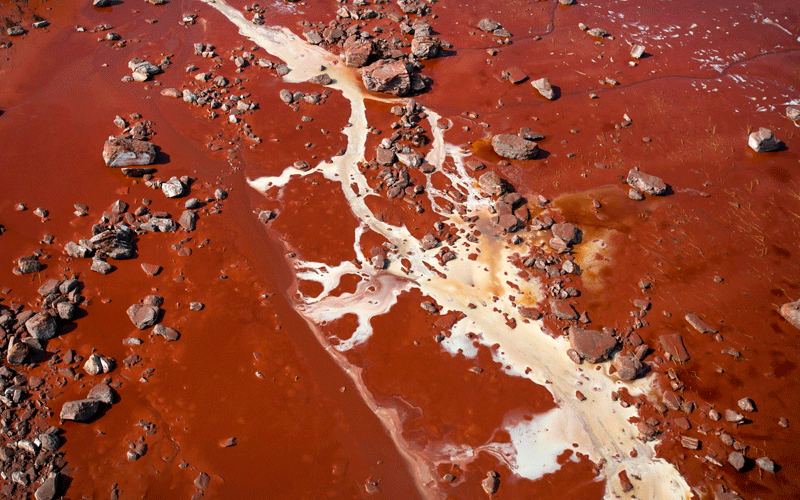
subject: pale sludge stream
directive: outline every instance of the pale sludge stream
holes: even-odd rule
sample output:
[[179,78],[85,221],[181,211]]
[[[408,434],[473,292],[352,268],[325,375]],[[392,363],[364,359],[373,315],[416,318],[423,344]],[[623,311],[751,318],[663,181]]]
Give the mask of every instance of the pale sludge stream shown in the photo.
[[[319,282],[324,290],[316,297],[298,294],[296,306],[331,354],[352,377],[365,401],[379,416],[417,477],[417,486],[426,498],[443,497],[435,470],[438,462],[468,463],[482,450],[503,459],[517,475],[533,480],[559,469],[556,459],[566,449],[585,454],[594,462],[604,464],[600,470],[606,480],[606,498],[629,498],[633,492],[623,493],[617,474],[623,469],[639,478],[636,494],[639,498],[674,499],[691,497],[690,488],[673,465],[655,456],[654,443],[642,443],[630,418],[637,415],[634,407],[625,408],[612,404],[609,394],[623,386],[634,395],[650,391],[650,378],[623,384],[604,369],[576,365],[565,355],[569,346],[565,337],[555,339],[544,333],[538,321],[524,321],[508,296],[543,296],[539,286],[518,277],[510,256],[526,251],[526,241],[512,250],[492,230],[484,231],[475,245],[461,238],[452,248],[458,257],[441,267],[432,250],[424,251],[421,244],[405,227],[395,227],[377,219],[364,202],[366,197],[376,195],[356,166],[364,159],[368,129],[365,100],[376,98],[363,93],[353,70],[338,63],[339,57],[305,42],[288,30],[254,25],[237,10],[220,1],[205,0],[239,28],[240,33],[285,62],[292,71],[283,78],[287,82],[302,82],[320,73],[321,66],[335,81],[328,87],[340,91],[351,104],[350,126],[342,131],[347,137],[346,152],[305,172],[289,167],[279,176],[250,180],[251,187],[273,197],[291,181],[315,173],[341,184],[341,191],[360,225],[355,231],[353,244],[358,260],[367,263],[360,241],[366,229],[380,234],[397,248],[387,256],[390,263],[387,269],[377,270],[367,264],[360,268],[348,260],[336,266],[296,260],[296,279]],[[396,304],[398,295],[415,288],[441,306],[443,314],[455,310],[466,315],[440,345],[452,355],[474,356],[477,351],[467,332],[480,332],[477,340],[485,346],[500,345],[492,353],[508,374],[525,378],[548,389],[558,407],[527,421],[510,412],[503,423],[512,443],[488,443],[476,448],[454,442],[429,443],[423,450],[403,439],[401,415],[393,408],[379,406],[362,381],[359,369],[348,362],[344,352],[371,339],[371,318],[387,313]],[[483,197],[463,166],[464,151],[445,142],[444,131],[436,126],[440,116],[426,108],[434,139],[426,160],[446,175],[452,185],[468,195],[461,205],[466,214],[488,219],[489,198]],[[358,327],[350,338],[331,343],[318,326],[340,318],[349,313],[358,316]],[[459,215],[446,213],[435,201],[436,197],[448,199],[448,194],[434,189],[429,179],[426,191],[434,211],[455,228],[468,227]],[[360,279],[355,292],[335,296],[331,294],[346,275],[357,275]],[[518,319],[516,330],[507,326],[503,315]],[[454,161],[455,172],[441,168],[447,157]],[[465,257],[477,246],[482,251],[475,261]],[[574,395],[580,388],[587,400],[578,402]],[[444,274],[446,279],[429,269],[428,265]],[[411,263],[407,268],[401,264],[401,258]]]

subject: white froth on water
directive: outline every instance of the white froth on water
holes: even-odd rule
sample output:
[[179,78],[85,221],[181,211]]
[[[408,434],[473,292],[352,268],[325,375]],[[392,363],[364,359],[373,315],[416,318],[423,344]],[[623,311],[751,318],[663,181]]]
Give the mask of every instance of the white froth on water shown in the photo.
[[[635,493],[639,498],[667,499],[690,497],[689,487],[672,464],[656,457],[653,445],[640,442],[631,419],[637,410],[612,404],[609,394],[621,384],[603,370],[576,367],[566,356],[567,343],[564,338],[554,339],[543,333],[540,323],[522,319],[511,296],[537,299],[543,294],[538,283],[520,278],[511,261],[513,254],[528,252],[527,244],[511,248],[485,230],[476,245],[463,238],[450,246],[458,257],[441,267],[433,250],[426,252],[405,227],[392,226],[376,218],[364,201],[375,194],[356,165],[364,159],[368,128],[364,95],[349,69],[334,63],[338,58],[319,47],[309,45],[287,29],[255,26],[223,1],[204,0],[238,26],[241,33],[284,61],[291,70],[284,80],[297,83],[320,73],[323,64],[335,82],[328,87],[339,90],[351,105],[350,124],[343,131],[347,138],[346,153],[303,173],[291,167],[278,176],[251,180],[250,185],[261,192],[286,185],[291,179],[317,172],[341,184],[342,193],[360,224],[354,236],[357,255],[362,263],[366,262],[358,244],[366,228],[385,237],[396,248],[385,271],[345,262],[335,266],[296,260],[296,279],[322,283],[323,291],[315,297],[298,294],[297,308],[335,359],[350,374],[364,400],[382,420],[416,474],[418,485],[428,498],[446,496],[437,486],[435,461],[472,461],[480,449],[493,452],[520,476],[534,478],[558,469],[556,458],[567,448],[586,454],[597,463],[605,461],[606,498],[630,498],[631,493],[623,493],[616,476],[623,469],[640,476]],[[438,303],[444,312],[457,311],[465,314],[442,343],[442,348],[453,355],[476,356],[477,345],[501,347],[491,352],[507,373],[526,378],[549,389],[558,408],[527,422],[509,419],[506,427],[513,441],[505,447],[493,442],[475,449],[458,443],[434,443],[421,450],[402,436],[402,419],[395,409],[378,405],[363,383],[359,369],[348,362],[343,352],[367,341],[372,333],[371,318],[388,313],[401,293],[415,287]],[[426,109],[434,140],[426,159],[450,180],[451,188],[464,193],[467,201],[455,202],[448,193],[433,188],[428,175],[427,194],[435,212],[457,227],[468,229],[462,219],[434,203],[434,197],[443,197],[468,215],[479,215],[485,225],[490,201],[482,196],[464,167],[466,153],[444,141],[444,130],[438,127],[439,115]],[[349,339],[322,338],[318,325],[355,313],[360,324]],[[360,279],[355,292],[333,295],[344,275],[357,275]],[[624,385],[633,394],[650,391],[648,379]],[[580,389],[587,399],[579,402],[573,394]],[[517,328],[509,327],[505,319],[516,319]],[[479,252],[476,261],[466,257],[471,252]],[[399,263],[402,257],[410,262],[405,267]]]

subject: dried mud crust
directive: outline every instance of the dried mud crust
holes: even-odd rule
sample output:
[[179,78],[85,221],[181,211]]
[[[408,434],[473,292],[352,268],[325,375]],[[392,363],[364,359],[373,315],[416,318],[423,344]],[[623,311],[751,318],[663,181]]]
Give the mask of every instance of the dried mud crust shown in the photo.
[[[240,305],[244,317],[258,317],[281,335],[276,311],[308,307],[313,297],[358,296],[386,275],[411,281],[380,298],[391,307],[369,319],[376,334],[359,344],[360,319],[348,314],[311,325],[322,345],[342,350],[331,359],[321,350],[306,367],[308,339],[300,356],[285,345],[275,362],[255,352],[253,380],[264,380],[264,371],[310,381],[299,390],[321,410],[331,410],[330,395],[350,387],[367,401],[336,405],[336,423],[275,417],[292,436],[313,429],[301,442],[334,477],[302,492],[472,498],[553,495],[648,495],[653,486],[633,467],[638,449],[620,450],[625,459],[607,461],[588,449],[564,450],[552,482],[523,478],[520,449],[504,456],[502,445],[521,447],[508,433],[517,418],[535,420],[558,407],[585,407],[601,399],[630,413],[639,443],[652,443],[699,497],[734,498],[757,490],[759,498],[780,498],[799,490],[791,472],[793,375],[797,288],[793,270],[785,229],[797,227],[790,164],[796,157],[792,113],[782,108],[788,83],[777,68],[797,50],[796,42],[767,40],[708,73],[714,59],[676,70],[673,47],[591,6],[549,2],[526,5],[516,17],[475,5],[455,14],[448,4],[400,1],[311,6],[291,3],[275,15],[311,45],[342,54],[305,81],[292,80],[295,69],[247,40],[229,40],[234,28],[210,6],[185,14],[167,4],[150,6],[134,19],[163,45],[159,24],[178,24],[190,38],[197,22],[215,25],[181,54],[139,48],[146,36],[112,35],[131,15],[105,7],[54,12],[53,19],[91,21],[100,51],[133,72],[122,77],[127,106],[144,95],[159,103],[149,108],[156,123],[178,120],[195,123],[152,138],[161,147],[160,161],[151,142],[134,143],[156,165],[110,177],[103,197],[71,181],[90,207],[109,206],[114,189],[121,195],[93,226],[73,220],[98,212],[80,203],[62,210],[23,210],[15,200],[36,199],[35,191],[23,189],[0,207],[0,239],[15,241],[1,252],[8,262],[6,301],[0,303],[6,359],[14,368],[3,367],[5,441],[1,457],[8,497],[76,495],[85,491],[120,496],[138,489],[134,465],[156,460],[194,496],[252,492],[245,483],[246,467],[235,472],[218,460],[218,449],[240,451],[261,429],[253,423],[208,440],[215,418],[193,418],[180,438],[182,404],[163,403],[173,384],[157,382],[162,371],[173,377],[167,352],[209,356],[187,332],[227,329],[221,316],[204,327],[183,315],[172,328],[159,323],[170,308],[199,312],[219,295],[207,289],[188,299],[174,284],[214,279],[242,301],[266,307],[260,314]],[[540,323],[557,340],[578,381],[572,391],[559,393],[505,371],[507,345],[482,341],[492,333],[470,325],[472,311],[491,308],[492,322],[524,336]],[[341,197],[324,164],[346,152],[336,131],[349,111],[339,100],[335,77],[350,66],[355,83],[375,92],[416,98],[380,103],[390,95],[369,96],[364,156],[350,170],[373,220],[359,219],[364,214]],[[455,290],[475,299],[459,310],[444,296],[425,296],[415,279],[459,283],[457,267],[461,261],[484,263],[499,275],[478,293]],[[108,484],[92,485],[115,460],[90,465],[88,431],[57,421],[51,400],[63,419],[91,421],[88,428],[114,436],[131,472]],[[296,179],[265,191],[268,199],[227,201],[217,182],[193,186],[197,169],[201,180],[224,177],[239,195],[250,189],[240,174],[278,176],[286,165]],[[315,448],[328,428],[361,439],[381,433],[388,426],[377,455],[349,448],[346,453]],[[758,91],[769,103],[762,111],[740,96],[682,105],[688,93],[740,86],[741,93]],[[148,140],[157,126],[136,114],[93,135],[128,134],[126,141]],[[96,318],[153,332],[149,339],[101,340]],[[304,266],[318,262],[327,274],[340,262],[352,267],[331,290],[321,291]],[[2,47],[14,63],[35,51],[24,42],[41,33],[10,31]],[[776,1],[757,29],[785,30],[786,7]],[[417,264],[405,243],[379,230],[385,225],[406,229],[424,257]],[[250,267],[267,243],[283,278],[269,281],[274,267]],[[271,23],[269,10],[252,4],[241,9],[253,27]],[[475,454],[446,461],[435,447],[453,441]],[[36,7],[10,13],[11,27],[40,21]],[[105,285],[100,276],[128,278],[136,268],[138,286]],[[436,157],[443,141],[461,145],[462,154]],[[32,237],[32,211],[53,234]],[[94,310],[116,301],[131,307],[112,316]],[[466,78],[481,93],[466,106],[463,87]],[[291,284],[297,294],[287,303],[272,298]],[[305,323],[295,318],[290,327],[316,342]],[[325,365],[333,361],[357,374],[352,380]],[[368,422],[362,431],[344,430],[350,417]],[[165,301],[145,280],[154,278],[168,291]],[[22,148],[10,148],[19,165],[30,162]],[[252,284],[239,266],[260,277],[246,294],[240,288]],[[173,201],[150,210],[148,195]],[[101,140],[89,148],[100,169]],[[115,404],[134,412],[136,423],[122,417]],[[121,111],[106,101],[105,122]],[[291,383],[280,383],[289,400],[298,392]],[[614,391],[591,387],[598,380],[610,380]],[[768,348],[755,339],[766,329],[771,335]],[[150,476],[154,489],[172,491],[163,481]],[[200,382],[193,397],[215,393]],[[238,242],[227,241],[228,228],[239,230]],[[32,275],[44,283],[40,289],[23,280]],[[177,233],[156,244],[155,232]],[[220,214],[217,230],[205,217]],[[343,384],[336,388],[317,369]],[[59,36],[52,25],[41,36]],[[197,436],[211,443],[193,448]],[[126,431],[108,429],[124,420]],[[51,194],[50,207],[64,201]]]

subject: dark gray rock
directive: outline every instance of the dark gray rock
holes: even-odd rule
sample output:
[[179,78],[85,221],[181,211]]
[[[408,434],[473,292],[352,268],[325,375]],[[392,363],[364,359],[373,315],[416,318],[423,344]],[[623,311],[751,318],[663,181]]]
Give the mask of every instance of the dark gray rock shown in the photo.
[[42,311],[37,313],[25,322],[26,329],[30,334],[32,336],[42,340],[49,340],[55,338],[57,334],[57,327],[55,319],[47,312]]

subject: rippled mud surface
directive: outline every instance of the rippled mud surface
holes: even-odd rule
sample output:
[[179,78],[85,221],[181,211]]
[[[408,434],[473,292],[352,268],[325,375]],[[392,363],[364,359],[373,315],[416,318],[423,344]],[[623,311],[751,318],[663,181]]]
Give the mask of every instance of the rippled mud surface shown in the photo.
[[[780,499],[800,496],[797,450],[798,330],[778,309],[800,298],[796,243],[800,223],[799,136],[791,110],[800,107],[800,16],[791,2],[537,2],[286,2],[113,0],[104,6],[58,0],[18,2],[0,1],[0,148],[4,173],[0,183],[1,489],[3,498],[555,498]],[[365,89],[364,68],[350,67],[348,35],[375,43],[369,61],[402,59],[411,70],[411,91],[399,96]],[[136,176],[103,163],[104,142],[112,135],[127,135],[156,145],[154,162]],[[98,233],[129,234],[133,252],[125,259],[77,257],[73,249]],[[63,405],[109,386],[116,397],[85,423],[64,418]],[[493,137],[517,133],[534,139],[539,151],[532,160],[501,157]],[[136,327],[128,308],[162,297],[156,326]],[[747,136],[763,126],[782,142],[776,152],[755,152]],[[664,179],[660,194],[630,193],[637,170]],[[577,340],[587,330],[613,345],[597,359]],[[54,338],[44,340],[31,316],[54,317]],[[435,59],[408,57],[418,43],[441,46]],[[93,353],[114,361],[104,374],[86,370]],[[531,84],[548,77],[555,94],[547,100]],[[158,74],[138,76],[134,57],[154,64]],[[167,181],[184,187],[178,198],[165,197]],[[487,18],[501,31],[483,31]]]

